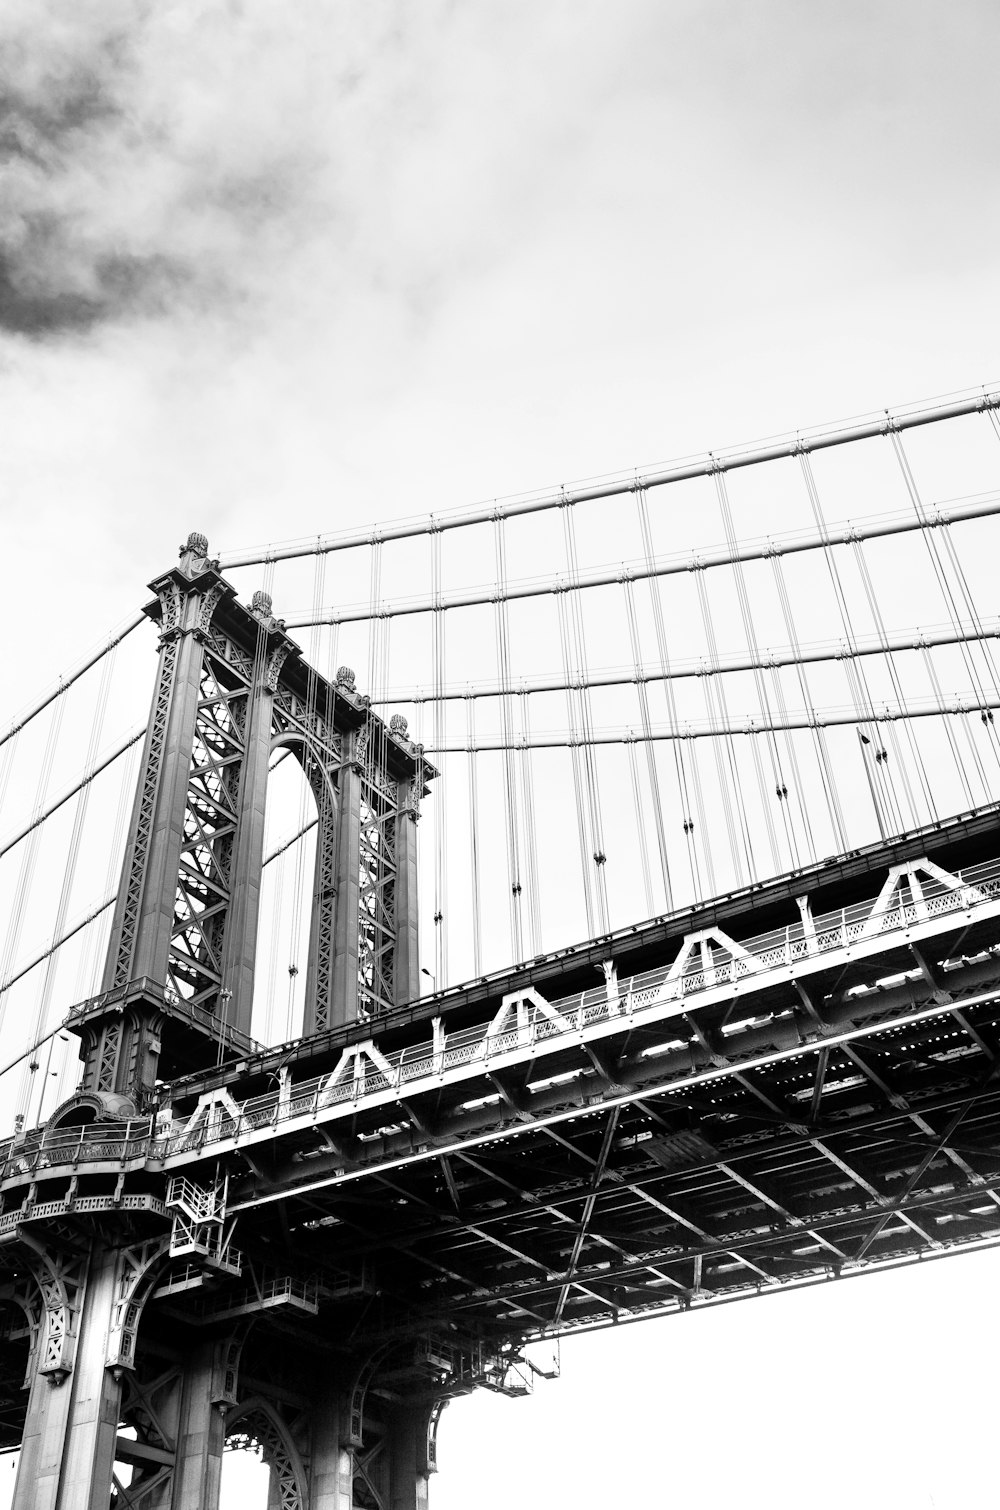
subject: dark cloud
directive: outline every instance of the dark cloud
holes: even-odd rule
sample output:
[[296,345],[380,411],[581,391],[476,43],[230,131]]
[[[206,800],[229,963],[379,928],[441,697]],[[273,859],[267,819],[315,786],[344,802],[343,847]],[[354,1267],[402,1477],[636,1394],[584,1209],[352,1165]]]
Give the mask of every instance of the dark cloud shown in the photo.
[[10,333],[37,339],[86,331],[109,319],[161,313],[189,277],[189,270],[154,256],[139,258],[109,254],[92,258],[88,267],[88,290],[72,287],[76,252],[61,226],[38,216],[32,224],[25,224],[26,235],[18,256],[0,252],[0,327]]
[[[123,113],[116,85],[131,64],[124,36],[85,25],[69,32],[43,24],[32,41],[16,11],[5,17],[0,85],[0,328],[32,338],[85,330],[117,311],[133,307],[149,280],[143,263],[148,260],[150,274],[162,277],[160,258],[142,259],[95,239],[88,224],[87,205],[74,180],[103,137],[121,128]],[[49,9],[46,20],[55,24],[57,15]]]
[[[533,171],[540,157],[554,175],[579,133],[550,110],[549,65],[560,54],[567,16],[579,14],[560,0],[536,22],[533,6],[484,4],[480,23],[452,0],[377,0],[331,5],[328,0],[255,0],[252,6],[229,0],[131,0],[122,8],[97,0],[6,0],[0,8],[0,332],[36,341],[80,337],[123,323],[196,314],[245,332],[263,328],[272,309],[303,325],[351,320],[366,303],[392,309],[392,318],[424,328],[462,279],[503,254],[513,214],[548,213],[550,176]],[[533,90],[517,84],[504,56],[537,80]],[[595,0],[575,0],[585,17],[601,13]]]
[[[154,317],[182,308],[242,302],[278,236],[292,230],[309,194],[308,177],[316,158],[267,89],[260,40],[237,6],[209,5],[196,15],[185,7],[130,5],[125,28],[117,11],[82,0],[43,0],[24,9],[15,4],[0,18],[0,331],[37,340],[77,335],[109,323]],[[248,128],[256,88],[270,135]],[[230,50],[246,53],[244,79],[235,76]]]

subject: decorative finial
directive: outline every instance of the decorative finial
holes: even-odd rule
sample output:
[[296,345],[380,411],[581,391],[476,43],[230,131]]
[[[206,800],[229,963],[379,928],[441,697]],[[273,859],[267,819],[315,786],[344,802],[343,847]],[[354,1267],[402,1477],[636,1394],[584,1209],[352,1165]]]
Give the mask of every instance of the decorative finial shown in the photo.
[[406,737],[408,726],[408,721],[406,717],[398,712],[391,715],[389,727],[392,733],[402,739]]
[[188,552],[201,559],[207,559],[209,548],[207,537],[199,532],[193,531],[189,534],[186,544],[182,549],[182,554]]
[[263,619],[272,617],[272,596],[262,589],[258,589],[253,593],[251,601],[251,610],[254,614]]
[[356,679],[354,671],[349,666],[340,666],[337,671],[336,676],[336,685],[348,692],[354,692]]

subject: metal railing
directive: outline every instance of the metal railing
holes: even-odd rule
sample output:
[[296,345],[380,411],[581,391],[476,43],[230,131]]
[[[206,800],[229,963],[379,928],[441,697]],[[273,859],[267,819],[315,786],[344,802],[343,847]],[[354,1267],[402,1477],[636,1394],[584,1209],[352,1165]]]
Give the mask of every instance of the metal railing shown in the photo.
[[[0,1178],[49,1166],[148,1158],[159,1161],[302,1117],[313,1117],[328,1108],[387,1091],[399,1092],[410,1084],[515,1051],[572,1038],[589,1028],[661,1006],[683,1011],[705,992],[721,987],[737,989],[776,970],[788,969],[868,941],[887,945],[919,924],[995,904],[1000,898],[1000,859],[958,871],[952,885],[921,873],[920,896],[898,889],[881,912],[872,899],[738,942],[732,951],[718,942],[718,930],[688,938],[714,937],[707,959],[699,943],[680,942],[680,954],[668,965],[540,1005],[536,993],[525,993],[506,1015],[516,1019],[509,1027],[496,1014],[491,1023],[473,1026],[388,1054],[365,1055],[368,1045],[351,1045],[334,1071],[236,1104],[237,1112],[217,1103],[190,1125],[158,1133],[150,1117],[125,1124],[99,1124],[78,1129],[33,1132],[18,1143],[0,1143]],[[729,1040],[753,1025],[746,1021],[728,1024],[722,1031]]]
[[[845,949],[869,937],[887,942],[916,924],[1000,900],[1000,859],[964,869],[954,877],[960,884],[952,888],[927,876],[921,876],[922,898],[904,903],[901,890],[882,914],[873,914],[874,899],[813,918],[810,926],[799,923],[739,942],[737,953],[713,946],[710,969],[694,953],[674,978],[674,964],[636,975],[629,980],[545,1003],[548,1010],[529,1002],[519,1023],[498,1033],[485,1024],[448,1034],[442,1046],[426,1042],[384,1056],[389,1075],[368,1060],[362,1073],[335,1080],[336,1071],[292,1086],[291,1095],[274,1092],[239,1103],[239,1119],[220,1106],[189,1135],[180,1129],[162,1141],[164,1158],[306,1115],[386,1090],[401,1090],[409,1084],[449,1070],[554,1039],[570,1037],[593,1025],[625,1017],[663,1001],[680,1003],[716,987],[750,982],[755,976]],[[728,1037],[740,1031],[740,1023],[726,1029]],[[357,1044],[345,1055],[364,1053]]]

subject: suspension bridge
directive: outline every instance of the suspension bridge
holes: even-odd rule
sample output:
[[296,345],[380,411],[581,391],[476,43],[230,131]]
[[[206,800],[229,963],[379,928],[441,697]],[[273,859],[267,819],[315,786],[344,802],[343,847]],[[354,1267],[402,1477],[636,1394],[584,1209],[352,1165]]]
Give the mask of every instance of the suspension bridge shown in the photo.
[[1000,512],[1000,393],[983,391],[627,475],[217,559],[194,531],[143,607],[15,718],[0,737],[0,890],[9,924],[0,959],[0,1053],[8,1126],[0,1145],[0,1448],[20,1450],[16,1510],[213,1510],[226,1443],[259,1445],[281,1510],[413,1510],[426,1505],[439,1417],[450,1398],[480,1388],[521,1396],[552,1371],[544,1349],[561,1337],[989,1245],[1000,1237],[1000,686],[989,594]]

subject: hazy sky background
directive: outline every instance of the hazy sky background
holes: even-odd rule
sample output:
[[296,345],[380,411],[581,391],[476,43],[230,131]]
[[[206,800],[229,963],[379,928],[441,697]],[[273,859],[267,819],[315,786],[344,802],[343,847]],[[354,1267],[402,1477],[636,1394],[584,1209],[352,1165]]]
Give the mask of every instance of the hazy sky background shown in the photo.
[[[0,672],[0,707],[12,712],[141,602],[142,584],[173,561],[179,539],[198,527],[218,551],[337,529],[615,470],[992,381],[998,372],[998,8],[988,0],[711,3],[707,0],[465,0],[152,3],[8,0],[0,13],[0,397],[4,419],[0,471],[9,649]],[[471,1401],[446,1412],[434,1510],[519,1504],[526,1510],[588,1510],[616,1503],[965,1509],[996,1502],[986,1419],[965,1420],[991,1393],[993,1259],[974,1256],[911,1273],[629,1330],[565,1349],[570,1377],[530,1402]],[[871,1424],[901,1391],[908,1407],[876,1433]]]
[[[0,320],[6,445],[0,463],[9,547],[19,562],[46,561],[36,588],[62,607],[33,626],[48,668],[65,664],[66,608],[85,639],[133,610],[136,591],[196,526],[221,550],[435,508],[652,461],[990,381],[999,292],[994,272],[997,13],[993,4],[880,4],[468,3],[124,4],[8,2],[2,17],[8,111],[0,218]],[[36,671],[8,665],[13,703]]]

